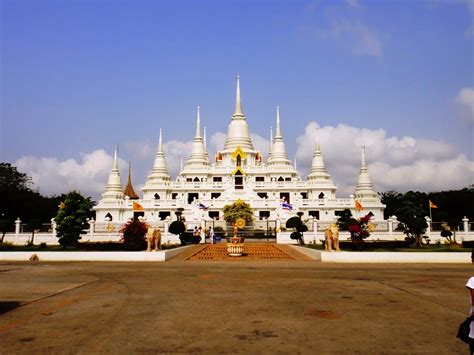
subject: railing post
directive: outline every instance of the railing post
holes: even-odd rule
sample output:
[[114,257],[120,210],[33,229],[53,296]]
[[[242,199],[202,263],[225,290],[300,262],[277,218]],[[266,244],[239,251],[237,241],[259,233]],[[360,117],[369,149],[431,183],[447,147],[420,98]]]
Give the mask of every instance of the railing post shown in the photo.
[[318,225],[316,217],[313,216],[313,230],[314,244],[318,243],[317,242],[317,231]]
[[463,224],[464,238],[465,241],[469,236],[469,220],[465,215],[464,218],[462,220]]
[[19,236],[20,232],[21,222],[20,218],[18,217],[16,221],[15,219],[15,231],[16,243],[14,244],[18,245],[19,243]]
[[430,218],[427,216],[425,216],[425,219],[427,223],[426,236],[431,239],[431,222],[432,222]]

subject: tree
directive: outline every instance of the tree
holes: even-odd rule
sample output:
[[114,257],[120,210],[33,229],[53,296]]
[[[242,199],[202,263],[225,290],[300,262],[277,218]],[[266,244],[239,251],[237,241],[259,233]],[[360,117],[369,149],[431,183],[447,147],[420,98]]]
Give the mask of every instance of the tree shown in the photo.
[[423,205],[423,201],[419,199],[419,193],[409,191],[403,195],[401,199],[402,203],[400,207],[395,211],[395,214],[398,218],[399,222],[399,228],[402,228],[407,237],[406,238],[408,241],[413,242],[416,247],[422,247],[422,238],[428,226],[425,218],[426,214],[426,209]]
[[5,219],[0,219],[0,233],[2,233],[2,237],[1,238],[0,243],[3,243],[4,239],[6,233],[11,230],[11,225],[10,221],[9,221]]
[[31,183],[31,178],[24,173],[18,172],[17,168],[8,163],[0,162],[0,190],[3,191],[9,190],[26,191],[31,191],[29,187]]
[[29,220],[26,226],[27,230],[32,232],[32,235],[30,240],[28,243],[28,245],[33,245],[34,243],[34,237],[36,230],[40,229],[42,227],[42,223],[41,219],[37,218],[33,218]]
[[303,214],[302,212],[298,212],[297,215],[299,216],[295,216],[288,219],[285,224],[286,228],[292,228],[296,231],[292,232],[289,238],[297,240],[298,244],[304,245],[303,233],[308,231],[308,227],[304,224],[301,218]]
[[50,197],[45,197],[30,189],[31,182],[31,178],[25,174],[18,171],[17,168],[8,163],[0,163],[0,218],[7,220],[12,224],[18,217],[25,222],[33,218],[39,218],[42,222],[47,223],[56,215],[58,205],[60,201],[60,197],[56,196]]
[[140,220],[130,220],[121,228],[119,232],[122,233],[122,240],[126,246],[128,250],[145,250],[147,246],[147,242],[146,241],[145,236],[148,230],[148,225]]
[[76,246],[81,238],[81,234],[86,234],[85,230],[89,228],[88,220],[95,214],[92,210],[94,204],[89,197],[85,198],[78,191],[72,191],[65,195],[64,194],[64,199],[61,204],[61,206],[55,218],[57,225],[57,236],[59,239],[59,243],[64,246]]
[[224,206],[223,210],[224,216],[224,220],[229,224],[233,225],[237,220],[237,219],[241,218],[245,220],[247,225],[253,223],[253,210],[251,206],[242,200],[238,199],[233,203],[229,205]]
[[362,242],[369,237],[374,227],[370,222],[370,218],[373,216],[370,212],[366,215],[358,219],[353,218],[350,209],[345,209],[342,213],[337,222],[341,230],[346,230],[350,232],[352,242]]

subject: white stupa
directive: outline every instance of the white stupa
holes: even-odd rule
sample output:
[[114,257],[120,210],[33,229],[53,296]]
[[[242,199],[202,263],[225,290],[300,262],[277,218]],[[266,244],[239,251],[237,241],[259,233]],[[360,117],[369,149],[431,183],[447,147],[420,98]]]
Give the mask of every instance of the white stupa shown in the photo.
[[[240,78],[237,77],[235,108],[229,124],[224,146],[210,159],[206,144],[206,131],[201,132],[201,111],[197,106],[196,129],[190,154],[175,180],[173,182],[168,172],[163,146],[161,128],[153,167],[142,189],[143,197],[137,200],[132,200],[122,192],[122,188],[118,165],[117,148],[115,152],[113,165],[104,194],[95,209],[97,222],[104,221],[106,216],[114,221],[124,221],[139,214],[144,215],[149,222],[162,220],[169,216],[174,219],[174,213],[179,208],[184,209],[183,216],[188,220],[195,220],[199,217],[217,221],[222,220],[224,206],[238,199],[244,200],[253,207],[256,220],[274,219],[281,216],[283,206],[287,215],[303,212],[303,217],[313,217],[321,221],[332,222],[341,210],[350,209],[356,217],[371,212],[376,220],[383,220],[384,207],[373,188],[365,160],[365,149],[362,150],[362,158],[360,171],[354,195],[344,198],[335,197],[337,188],[326,169],[318,136],[316,140],[311,168],[307,180],[302,180],[296,168],[296,162],[292,163],[288,157],[281,128],[280,109],[277,105],[275,134],[271,133],[271,143],[268,158],[263,157],[262,153],[255,149],[250,136],[250,129],[243,111],[240,87]],[[355,200],[364,207],[364,211],[355,211]]]

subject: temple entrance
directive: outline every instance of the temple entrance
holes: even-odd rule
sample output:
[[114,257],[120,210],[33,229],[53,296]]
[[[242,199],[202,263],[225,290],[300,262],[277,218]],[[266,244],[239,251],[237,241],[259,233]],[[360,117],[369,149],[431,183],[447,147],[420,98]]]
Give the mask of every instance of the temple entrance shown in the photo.
[[234,179],[235,189],[243,189],[243,175],[240,171],[237,171],[235,175],[234,174]]

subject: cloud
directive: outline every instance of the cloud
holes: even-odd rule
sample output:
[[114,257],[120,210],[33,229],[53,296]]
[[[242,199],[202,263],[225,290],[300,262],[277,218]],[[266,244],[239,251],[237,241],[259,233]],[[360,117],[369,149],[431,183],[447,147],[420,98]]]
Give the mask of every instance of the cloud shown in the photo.
[[[432,191],[462,188],[474,183],[474,162],[467,159],[463,154],[459,154],[453,146],[445,142],[425,139],[416,139],[412,137],[388,137],[383,129],[374,130],[358,128],[341,124],[335,127],[329,126],[319,128],[320,145],[328,173],[332,175],[333,180],[338,188],[338,196],[347,196],[354,192],[360,167],[361,149],[362,144],[367,147],[366,156],[370,175],[375,189],[381,192],[390,190],[403,191],[413,190]],[[308,173],[310,168],[315,144],[316,131],[319,126],[316,122],[312,122],[306,126],[304,134],[297,138],[298,147],[296,155],[300,171],[304,176]]]
[[456,103],[460,106],[461,111],[461,115],[466,118],[471,122],[474,122],[474,88],[470,87],[467,87],[460,89],[455,99]]
[[348,0],[344,1],[350,6],[355,8],[359,7],[359,1],[357,0]]
[[192,148],[192,141],[187,141],[183,142],[181,141],[171,140],[163,144],[163,148],[168,168],[168,172],[173,179],[177,176],[180,170],[181,161],[183,161],[183,165],[185,164],[190,155]]
[[465,32],[466,36],[474,36],[474,1],[472,0],[463,0],[467,7],[470,15],[470,25],[466,30]]
[[325,29],[320,29],[318,32],[322,38],[332,40],[341,44],[344,46],[350,47],[355,54],[362,55],[366,55],[378,58],[382,57],[382,44],[379,33],[376,29],[365,24],[358,20],[338,19],[332,19],[329,28]]
[[[70,159],[61,161],[56,158],[48,157],[40,157],[26,156],[19,159],[14,164],[19,170],[32,177],[33,184],[33,188],[37,188],[40,193],[44,195],[58,195],[73,190],[77,190],[87,196],[91,196],[95,199],[105,191],[108,175],[110,172],[113,162],[113,156],[109,155],[103,149],[95,150],[90,153],[82,153],[80,160]],[[126,165],[123,160],[119,160],[119,165],[124,168]],[[122,182],[124,180],[122,172]]]

